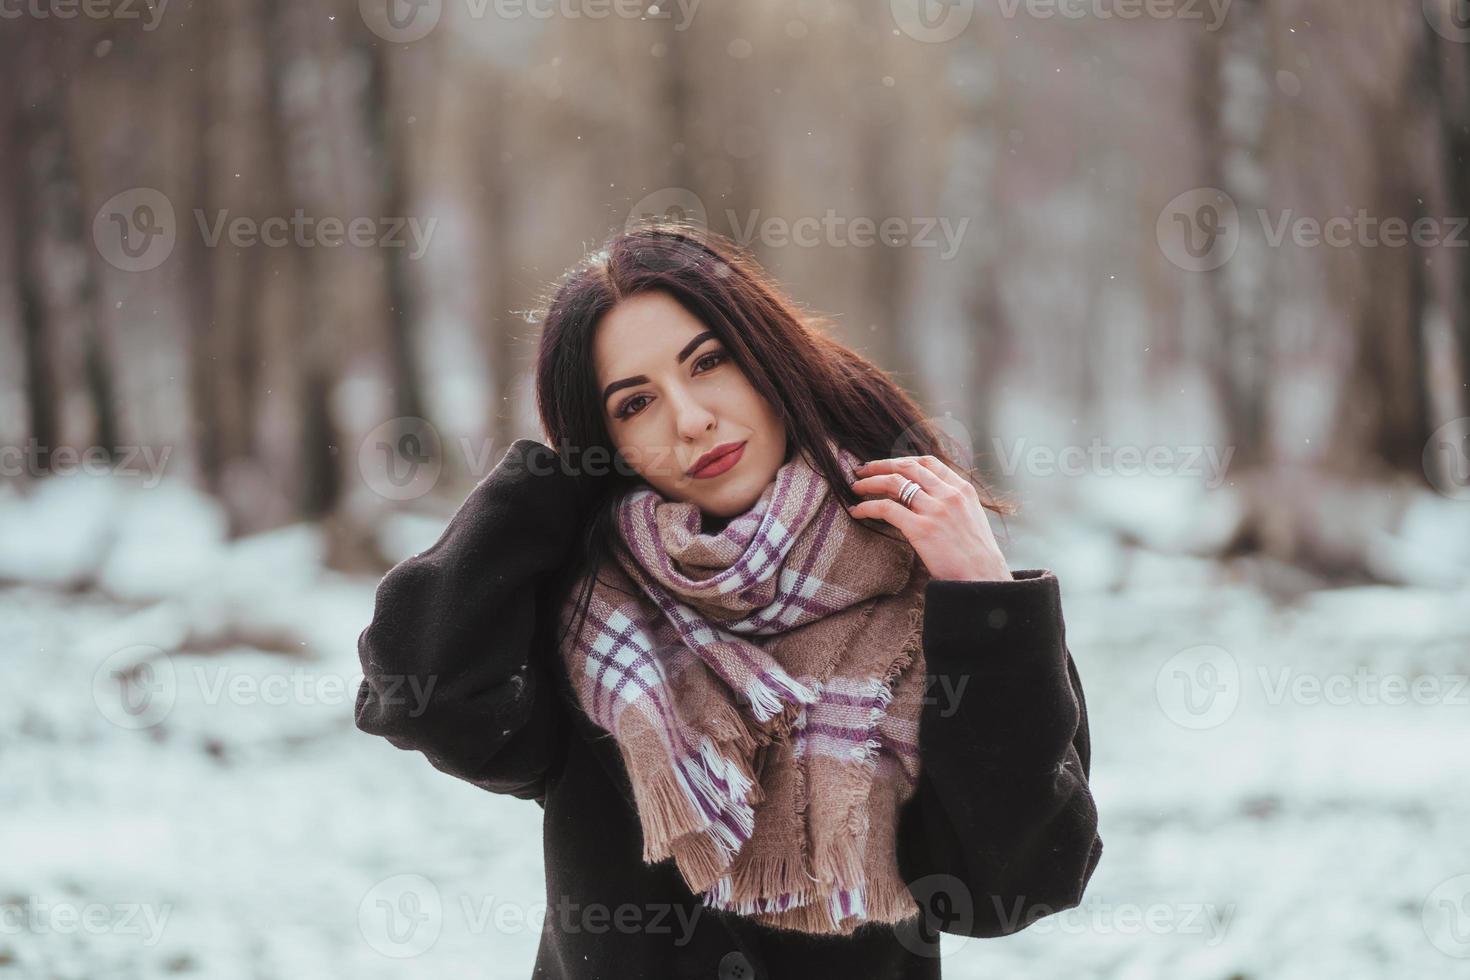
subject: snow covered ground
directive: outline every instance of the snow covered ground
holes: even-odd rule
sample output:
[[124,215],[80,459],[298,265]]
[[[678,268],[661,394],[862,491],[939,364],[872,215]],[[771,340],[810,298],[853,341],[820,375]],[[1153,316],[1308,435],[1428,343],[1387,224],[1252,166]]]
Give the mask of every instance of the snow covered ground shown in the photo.
[[[212,504],[177,486],[130,493],[106,483],[67,479],[0,503],[0,658],[9,692],[0,715],[0,975],[41,978],[528,977],[543,913],[539,807],[484,793],[353,727],[357,634],[370,618],[375,581],[323,571],[319,532],[304,525],[229,544]],[[1094,744],[1092,771],[1106,851],[1083,904],[1000,941],[945,936],[946,977],[1273,978],[1470,976],[1470,795],[1465,746],[1470,743],[1470,589],[1359,588],[1316,592],[1279,606],[1250,584],[1246,568],[1123,548],[1115,537],[1073,522],[1011,520],[1012,567],[1053,567],[1062,583],[1068,640],[1086,687]],[[409,944],[384,936],[384,902],[421,923]],[[417,876],[418,907],[404,905],[401,875]],[[122,700],[118,674],[132,678]]]

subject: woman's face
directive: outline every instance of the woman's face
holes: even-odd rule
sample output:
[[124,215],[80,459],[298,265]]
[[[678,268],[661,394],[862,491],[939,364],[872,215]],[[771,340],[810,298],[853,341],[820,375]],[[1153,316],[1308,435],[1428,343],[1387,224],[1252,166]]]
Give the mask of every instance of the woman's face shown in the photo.
[[[715,334],[667,293],[652,290],[623,299],[601,319],[594,340],[594,363],[607,426],[614,445],[644,480],[668,499],[695,503],[704,515],[727,518],[749,510],[773,479],[786,454],[787,436],[771,405],[756,391]],[[689,472],[706,453],[737,443],[741,448],[706,471]]]

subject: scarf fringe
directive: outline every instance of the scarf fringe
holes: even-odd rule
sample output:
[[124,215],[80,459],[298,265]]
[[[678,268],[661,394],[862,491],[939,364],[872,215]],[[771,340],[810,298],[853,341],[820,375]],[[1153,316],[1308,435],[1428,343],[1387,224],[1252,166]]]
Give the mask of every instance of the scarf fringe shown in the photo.
[[814,870],[820,880],[832,883],[836,889],[849,889],[860,886],[863,880],[869,822],[865,805],[868,793],[864,792],[861,799],[855,805],[850,803],[846,812],[843,834],[829,836],[818,844],[813,857]]
[[885,879],[866,883],[854,889],[846,890],[847,912],[842,911],[843,891],[834,891],[822,901],[812,901],[782,909],[776,908],[759,909],[749,914],[762,923],[772,928],[818,934],[849,935],[864,924],[872,922],[896,925],[916,918],[922,914],[922,909],[902,881],[895,876],[891,881]]
[[[753,916],[767,926],[816,934],[846,934],[852,932],[866,913],[866,903],[863,888],[834,892],[818,901],[812,901],[783,910],[760,911]],[[845,894],[848,912],[841,911]]]
[[[648,779],[629,771],[644,832],[643,861],[653,863],[669,858],[681,838],[702,834],[720,849],[687,857],[698,866],[717,864],[716,870],[706,870],[702,876],[708,881],[731,860],[754,831],[754,807],[765,800],[765,794],[747,760],[757,745],[747,728],[726,715],[734,710],[727,708],[707,719],[694,752],[681,755],[675,765],[664,764]],[[709,814],[726,814],[737,826],[733,828]]]
[[[749,914],[765,911],[778,911],[812,901],[821,891],[818,879],[807,870],[807,856],[803,853],[774,855],[740,864],[729,874],[723,875],[705,895],[704,905]],[[746,896],[736,900],[735,895]]]
[[700,832],[680,839],[674,843],[673,854],[677,868],[691,889],[697,893],[714,885],[724,874],[729,865],[729,858],[707,833]]
[[[894,737],[912,738],[916,687],[904,672],[922,664],[924,569],[912,550],[864,537],[822,493],[819,475],[800,469],[779,476],[770,504],[801,517],[767,529],[768,543],[716,537],[673,540],[689,517],[676,505],[633,498],[621,509],[619,526],[629,551],[604,591],[628,578],[627,587],[601,598],[603,614],[586,631],[612,650],[570,648],[568,658],[585,653],[578,693],[584,704],[597,704],[598,684],[641,685],[619,716],[613,720],[640,813],[645,863],[673,858],[686,884],[710,907],[747,915],[772,927],[816,934],[849,934],[868,921],[902,923],[921,912],[897,868],[889,806],[910,796],[917,760],[910,751],[886,759],[887,715],[901,709]],[[743,576],[765,571],[756,543],[807,568],[838,592],[823,596],[792,623],[764,577],[739,596],[712,596],[704,607],[706,580],[689,578],[685,567],[721,569],[719,585],[736,581],[736,561]],[[765,646],[743,632],[726,636],[726,613],[738,612],[744,602],[772,620],[753,632],[772,637],[827,615],[851,619],[792,642],[790,660],[783,638]],[[830,711],[835,725],[865,727],[805,738],[801,731]],[[892,599],[905,571],[911,608],[874,610]],[[760,814],[772,793],[796,813]],[[853,697],[822,704],[825,685],[834,684]],[[709,673],[659,670],[659,659],[666,667],[702,665]],[[619,622],[603,625],[615,613],[626,615],[635,628],[630,635]],[[824,509],[809,516],[805,509],[813,499]],[[720,639],[735,646],[730,656],[717,647]],[[849,595],[869,601],[841,605]]]
[[819,890],[821,880],[809,870],[810,860],[803,839],[797,853],[782,853],[749,860],[738,865],[731,874],[726,876],[732,901],[734,895],[747,896],[737,902],[742,910],[755,910],[752,901],[790,893],[805,901]]
[[753,716],[760,722],[769,722],[790,705],[802,705],[815,702],[819,696],[812,689],[799,683],[783,670],[776,668],[752,678],[744,690],[745,696],[750,703]]
[[[869,881],[864,869],[869,833],[867,804],[882,742],[875,736],[852,748],[852,761],[866,770],[844,805],[844,832],[824,840],[809,857],[805,838],[799,839],[797,854],[775,854],[730,868],[754,828],[754,806],[767,796],[755,775],[743,762],[747,752],[770,742],[722,711],[705,722],[697,754],[685,757],[678,778],[684,799],[667,795],[667,785],[654,788],[657,799],[674,799],[685,814],[701,818],[700,799],[734,818],[743,837],[720,820],[652,820],[654,834],[679,826],[686,830],[645,848],[645,860],[660,860],[671,855],[690,886],[704,890],[703,905],[754,916],[769,925],[811,932],[845,934],[864,921],[903,922],[921,910],[897,874]],[[923,602],[909,610],[906,636],[898,654],[870,684],[868,695],[878,700],[867,718],[873,730],[891,704],[895,681],[912,665],[922,646]],[[801,731],[807,721],[805,705],[821,699],[822,681],[800,684],[788,677],[787,691],[804,695],[799,702],[781,707],[798,709],[789,716],[788,731]],[[809,800],[806,765],[795,766],[795,812],[805,815]],[[720,775],[737,796],[728,796],[712,778]]]
[[903,672],[909,668],[922,652],[923,627],[925,616],[925,603],[922,599],[909,610],[905,638],[900,647],[899,657],[890,664],[883,678],[885,686],[890,688]]
[[704,830],[711,823],[697,805],[698,792],[681,769],[666,767],[650,778],[640,779],[635,777],[631,781],[643,829],[644,842],[642,858],[645,863],[656,863],[670,856],[674,842],[680,838]]

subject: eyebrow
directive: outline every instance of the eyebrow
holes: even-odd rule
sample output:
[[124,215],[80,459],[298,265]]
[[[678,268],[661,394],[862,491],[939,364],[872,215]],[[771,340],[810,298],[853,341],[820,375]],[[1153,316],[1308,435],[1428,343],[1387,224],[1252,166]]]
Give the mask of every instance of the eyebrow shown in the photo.
[[[682,364],[701,344],[710,339],[717,336],[714,330],[707,330],[693,337],[676,355],[676,364]],[[604,404],[610,396],[622,388],[648,383],[649,379],[646,375],[638,375],[612,382],[604,389],[603,398]]]

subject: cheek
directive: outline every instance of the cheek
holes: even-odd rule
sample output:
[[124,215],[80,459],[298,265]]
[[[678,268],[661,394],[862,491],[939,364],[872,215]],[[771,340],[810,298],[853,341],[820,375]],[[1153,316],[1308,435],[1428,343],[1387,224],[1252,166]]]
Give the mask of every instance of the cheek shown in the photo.
[[778,416],[773,406],[752,386],[742,382],[742,388],[740,395],[742,417],[753,423],[761,423],[767,428],[771,428],[777,425]]
[[646,419],[639,417],[618,423],[619,433],[613,437],[613,444],[623,455],[628,465],[641,477],[653,483],[666,483],[680,476],[680,469],[667,439],[657,434],[655,426],[646,424]]
[[755,388],[742,377],[729,386],[726,403],[739,410],[746,419],[757,419],[768,413],[768,405]]

